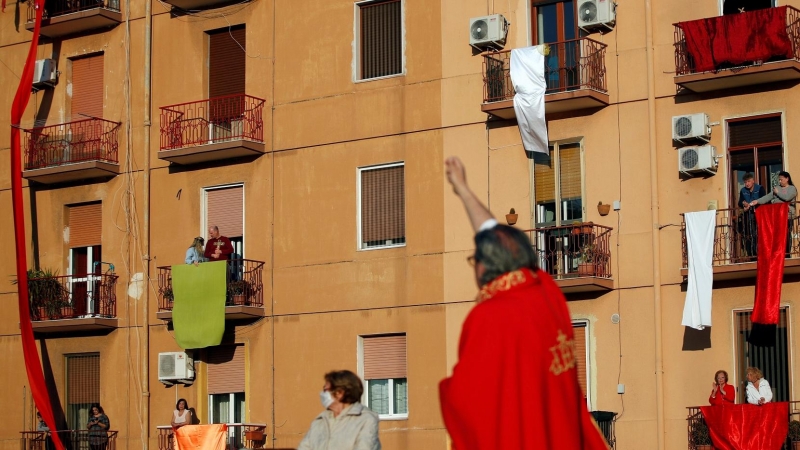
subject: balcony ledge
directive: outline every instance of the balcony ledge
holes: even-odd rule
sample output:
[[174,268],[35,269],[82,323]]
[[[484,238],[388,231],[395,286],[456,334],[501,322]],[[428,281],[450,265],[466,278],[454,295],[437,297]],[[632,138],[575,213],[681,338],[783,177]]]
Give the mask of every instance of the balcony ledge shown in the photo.
[[575,277],[577,278],[555,279],[556,283],[564,294],[568,294],[592,292],[601,292],[613,290],[614,286],[614,281],[610,278],[586,277]]
[[52,184],[68,182],[88,179],[109,178],[116,176],[120,173],[118,164],[110,163],[103,161],[95,160],[47,167],[38,169],[24,170],[22,174],[23,178],[44,184]]
[[[225,320],[239,320],[256,319],[266,317],[266,312],[264,307],[236,305],[234,306],[226,306],[225,311]],[[157,311],[156,316],[158,320],[172,321],[172,311],[170,310]]]
[[222,6],[229,5],[233,2],[230,0],[165,0],[165,2],[177,8],[185,10],[207,9]]
[[201,145],[183,147],[175,149],[161,150],[158,154],[159,159],[182,165],[187,165],[219,160],[223,160],[251,156],[259,156],[265,153],[265,143],[244,139],[229,140]]
[[[115,26],[122,22],[122,17],[120,12],[104,8],[95,8],[71,13],[63,14],[48,18],[42,20],[40,31],[41,35],[52,38],[75,34],[87,31]],[[34,22],[26,22],[25,27],[28,31],[32,31],[34,27]]]
[[[753,262],[738,263],[734,264],[718,265],[713,266],[713,281],[723,281],[740,279],[755,278],[757,271],[757,264],[754,260]],[[800,258],[790,258],[785,260],[784,267],[784,275],[795,275],[800,274]],[[684,278],[688,276],[688,268],[681,268],[681,274]]]
[[82,318],[56,319],[52,320],[32,321],[33,332],[42,334],[55,333],[82,332],[87,331],[108,331],[118,328],[118,319],[105,317],[84,317]]
[[694,92],[699,93],[756,85],[795,80],[800,80],[800,61],[793,59],[737,68],[735,71],[727,69],[716,72],[707,72],[675,76],[674,81],[676,85]]
[[[545,95],[545,114],[548,115],[566,112],[606,107],[609,103],[609,97],[607,93],[603,93],[592,89],[579,89],[577,90],[554,93]],[[482,103],[481,108],[482,112],[496,116],[505,119],[513,119],[516,117],[513,105],[513,100],[505,100],[489,103]]]

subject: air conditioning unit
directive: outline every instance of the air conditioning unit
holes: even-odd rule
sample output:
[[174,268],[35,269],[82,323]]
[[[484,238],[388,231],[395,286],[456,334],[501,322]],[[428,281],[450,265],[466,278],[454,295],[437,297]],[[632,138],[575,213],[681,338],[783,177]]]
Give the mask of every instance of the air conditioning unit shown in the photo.
[[479,49],[493,48],[494,49],[501,49],[505,43],[509,24],[503,15],[499,14],[470,18],[470,45]]
[[673,116],[672,121],[672,134],[673,140],[681,142],[696,139],[706,142],[710,142],[711,129],[709,122],[709,115],[702,113],[687,115]]
[[34,72],[32,81],[33,87],[38,88],[52,87],[57,83],[58,73],[55,60],[51,59],[42,59],[35,62]]
[[578,8],[578,27],[586,31],[590,31],[596,29],[606,29],[611,30],[615,23],[615,12],[616,4],[611,0],[580,0]]
[[158,380],[166,384],[171,384],[175,382],[186,383],[191,383],[194,378],[194,367],[192,358],[183,352],[167,352],[165,353],[159,353],[158,366]]
[[716,147],[709,145],[696,147],[686,147],[678,150],[679,160],[679,172],[686,175],[691,175],[700,173],[715,174],[717,170],[717,162]]

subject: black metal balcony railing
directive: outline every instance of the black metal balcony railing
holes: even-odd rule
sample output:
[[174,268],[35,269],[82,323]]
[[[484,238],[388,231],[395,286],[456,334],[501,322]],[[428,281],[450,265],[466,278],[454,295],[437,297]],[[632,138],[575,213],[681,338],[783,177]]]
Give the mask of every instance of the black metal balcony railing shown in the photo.
[[[699,406],[686,407],[688,411],[687,424],[688,450],[712,450],[707,426]],[[797,409],[800,407],[800,401],[791,401],[789,404],[789,416],[786,420],[789,422],[800,419],[800,410]],[[781,447],[781,450],[794,450],[793,443],[787,435],[787,439]]]
[[[720,266],[743,263],[755,262],[757,258],[756,254],[757,246],[757,227],[753,214],[745,214],[741,208],[717,209],[712,262],[712,266]],[[786,258],[795,258],[800,257],[800,217],[795,217],[791,222],[791,226],[788,231],[789,246]],[[688,260],[685,219],[681,221],[682,251],[682,268],[688,268]]]
[[[606,45],[588,38],[583,38],[549,44],[549,53],[545,58],[545,80],[547,84],[546,94],[551,94],[572,91],[580,89],[592,89],[603,93],[607,93],[605,58]],[[515,92],[510,76],[510,70],[511,50],[498,51],[484,54],[484,103],[508,100],[514,98]]]
[[534,249],[538,257],[539,268],[551,275],[556,279],[563,279],[585,277],[612,278],[611,272],[609,239],[612,228],[591,223],[578,223],[570,225],[547,227],[527,230]]
[[[235,423],[227,424],[228,430],[228,444],[225,448],[238,449],[261,449],[265,448],[266,440],[266,424]],[[158,450],[174,450],[174,432],[171,426],[157,426],[158,434]]]
[[90,274],[84,275],[57,276],[29,279],[28,286],[32,320],[40,321],[86,317],[116,317],[116,283],[119,276],[111,274]]
[[[227,262],[228,266],[226,285],[227,285],[226,306],[244,306],[263,307],[263,270],[264,262],[244,259],[232,259]],[[171,266],[162,266],[158,268],[158,283],[159,311],[171,311],[173,307],[174,297],[172,286]]]
[[118,164],[118,133],[121,123],[95,118],[76,121],[24,130],[26,134],[25,145],[25,170],[38,169],[88,161],[101,161]]
[[[51,18],[59,16],[98,8],[102,8],[117,12],[120,12],[120,4],[119,0],[47,0],[45,3],[45,8],[43,12],[43,19]],[[35,21],[36,12],[33,1],[28,1],[27,22],[31,22]]]
[[594,419],[607,442],[610,449],[614,450],[616,441],[615,432],[616,413],[607,411],[592,411],[591,413]]
[[21,450],[50,450],[55,448],[51,435],[57,433],[61,441],[67,449],[80,450],[94,448],[101,448],[105,450],[116,450],[116,445],[117,431],[62,430],[61,430],[56,432],[25,431],[21,432]]
[[[687,75],[703,72],[696,70],[694,61],[687,49],[686,39],[680,23],[674,24],[674,40],[675,54],[676,76]],[[800,10],[787,5],[786,10],[786,16],[787,32],[792,45],[794,60],[800,60]],[[753,61],[734,67],[719,67],[716,69],[721,69],[726,68],[734,70],[750,66],[756,66],[761,65],[764,61]]]

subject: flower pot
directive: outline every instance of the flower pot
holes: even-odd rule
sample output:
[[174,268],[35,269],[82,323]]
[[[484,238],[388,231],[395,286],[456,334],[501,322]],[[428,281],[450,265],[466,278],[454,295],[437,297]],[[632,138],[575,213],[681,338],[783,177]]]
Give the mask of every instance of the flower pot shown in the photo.
[[71,306],[63,306],[61,309],[61,317],[64,318],[73,318],[74,314],[74,308]]
[[47,308],[43,306],[41,306],[37,308],[38,317],[39,318],[34,320],[46,320],[49,318]]
[[792,441],[791,448],[791,450],[800,450],[800,441]]
[[695,448],[697,450],[713,450],[713,446],[711,445],[696,445]]
[[254,441],[258,442],[264,439],[264,431],[260,430],[250,430],[245,432],[245,438],[250,441]]
[[610,212],[611,205],[607,204],[598,204],[597,209],[598,207],[598,211],[601,216],[605,216],[609,214]]
[[518,214],[514,213],[516,214],[507,214],[505,215],[506,219],[508,225],[515,225],[518,219]]
[[597,271],[596,265],[593,263],[578,263],[578,275],[584,277],[595,276]]
[[245,294],[236,294],[232,295],[232,303],[235,305],[244,305],[245,303],[246,298]]

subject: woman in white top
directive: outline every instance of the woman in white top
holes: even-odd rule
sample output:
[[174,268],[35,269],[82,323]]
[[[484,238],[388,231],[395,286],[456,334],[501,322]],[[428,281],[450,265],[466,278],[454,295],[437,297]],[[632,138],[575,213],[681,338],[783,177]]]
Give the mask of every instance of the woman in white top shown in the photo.
[[746,371],[746,376],[748,383],[746,388],[747,402],[756,405],[762,405],[771,402],[773,396],[771,388],[768,382],[764,379],[761,371],[757,368],[753,367],[749,367]]
[[179,428],[185,425],[190,425],[192,422],[192,414],[188,407],[187,403],[185,399],[181,398],[176,404],[176,410],[173,411],[173,415],[171,423],[173,429]]

